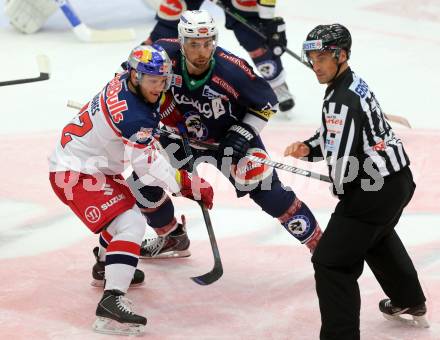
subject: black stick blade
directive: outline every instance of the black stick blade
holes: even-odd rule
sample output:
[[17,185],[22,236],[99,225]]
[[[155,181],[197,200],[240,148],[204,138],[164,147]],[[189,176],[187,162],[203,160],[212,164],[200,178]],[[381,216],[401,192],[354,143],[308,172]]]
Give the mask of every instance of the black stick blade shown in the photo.
[[28,78],[19,79],[1,82],[0,81],[0,86],[6,86],[22,84],[35,82],[48,80],[50,77],[50,64],[49,59],[47,56],[43,55],[38,55],[37,58],[37,62],[40,74],[38,77]]
[[191,277],[192,280],[196,283],[200,285],[208,285],[213,283],[219,279],[223,274],[223,268],[221,263],[216,263],[216,264],[213,269],[209,272],[203,275],[195,277]]

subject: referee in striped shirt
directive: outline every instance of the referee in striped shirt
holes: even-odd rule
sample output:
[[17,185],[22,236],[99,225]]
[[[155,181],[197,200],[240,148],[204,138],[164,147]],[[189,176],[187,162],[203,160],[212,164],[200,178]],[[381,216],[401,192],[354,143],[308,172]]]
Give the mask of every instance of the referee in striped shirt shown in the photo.
[[400,313],[422,316],[426,313],[425,298],[412,262],[402,243],[394,229],[405,207],[410,201],[415,189],[408,158],[401,141],[394,133],[387,121],[373,93],[362,79],[352,72],[347,62],[351,47],[351,35],[345,27],[339,24],[317,26],[308,35],[303,47],[303,57],[312,67],[320,84],[327,84],[322,111],[322,124],[314,136],[303,142],[296,142],[286,147],[285,154],[310,161],[326,160],[333,186],[333,190],[339,201],[324,233],[312,257],[322,322],[320,339],[350,340],[360,339],[359,323],[360,305],[360,294],[357,281],[363,270],[364,260],[368,264],[388,298],[381,301],[378,306],[382,312],[389,315]]

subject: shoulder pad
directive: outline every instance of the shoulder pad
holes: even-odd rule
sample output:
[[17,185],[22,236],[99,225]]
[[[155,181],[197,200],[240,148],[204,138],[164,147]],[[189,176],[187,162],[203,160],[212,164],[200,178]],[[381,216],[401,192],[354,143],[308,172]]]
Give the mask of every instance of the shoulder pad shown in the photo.
[[216,55],[223,60],[224,60],[229,64],[233,65],[242,71],[247,77],[251,79],[255,79],[256,75],[253,71],[252,67],[243,59],[232,54],[222,49],[218,49],[216,52]]

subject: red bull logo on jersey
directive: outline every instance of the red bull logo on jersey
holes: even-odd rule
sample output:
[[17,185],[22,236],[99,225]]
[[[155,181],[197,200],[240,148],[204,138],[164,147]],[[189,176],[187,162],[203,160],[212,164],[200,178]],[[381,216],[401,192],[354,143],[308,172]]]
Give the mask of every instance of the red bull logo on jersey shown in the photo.
[[118,74],[108,85],[106,91],[106,95],[107,97],[106,102],[108,109],[113,121],[116,123],[118,123],[124,119],[122,112],[127,110],[128,108],[126,100],[119,100],[118,95],[122,89],[122,85],[119,80],[120,74]]
[[148,141],[152,138],[153,134],[153,129],[151,128],[144,128],[142,127],[136,134],[136,138],[138,142],[143,143],[144,143]]

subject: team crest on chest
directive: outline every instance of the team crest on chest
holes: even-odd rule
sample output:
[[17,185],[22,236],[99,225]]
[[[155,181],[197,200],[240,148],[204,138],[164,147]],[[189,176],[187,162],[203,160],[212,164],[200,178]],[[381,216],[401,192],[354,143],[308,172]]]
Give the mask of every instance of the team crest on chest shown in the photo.
[[208,130],[206,126],[202,123],[201,118],[199,114],[193,111],[191,111],[184,114],[185,120],[185,124],[189,133],[190,137],[194,138],[198,140],[206,140],[206,139],[208,135]]

